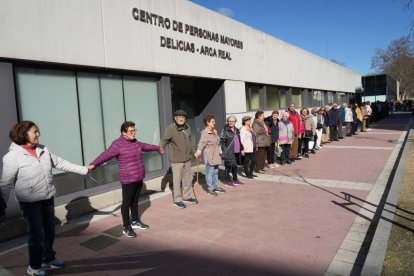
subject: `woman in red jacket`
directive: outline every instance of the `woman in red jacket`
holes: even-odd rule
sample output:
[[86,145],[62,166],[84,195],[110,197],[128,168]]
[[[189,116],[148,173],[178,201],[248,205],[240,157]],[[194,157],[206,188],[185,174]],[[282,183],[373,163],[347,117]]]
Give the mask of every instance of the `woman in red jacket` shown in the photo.
[[[136,131],[134,122],[126,121],[121,126],[121,135],[118,139],[114,141],[108,149],[102,153],[90,164],[89,169],[93,169],[115,157],[118,162],[118,172],[119,180],[122,185],[122,198],[121,211],[123,222],[123,233],[128,237],[135,237],[136,235],[133,229],[147,229],[150,227],[139,220],[138,213],[138,201],[145,176],[145,170],[144,163],[142,159],[142,152],[154,151],[158,151],[163,155],[163,151],[159,146],[147,144],[137,141],[135,137]],[[130,222],[129,213],[130,209],[132,222]]]

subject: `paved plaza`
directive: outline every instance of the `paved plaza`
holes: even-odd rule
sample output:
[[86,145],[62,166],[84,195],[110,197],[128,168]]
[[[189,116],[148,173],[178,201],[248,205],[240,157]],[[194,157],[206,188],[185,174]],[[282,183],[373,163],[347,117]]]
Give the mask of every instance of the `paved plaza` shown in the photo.
[[[315,154],[289,165],[269,170],[254,180],[239,179],[246,184],[235,187],[224,187],[228,192],[217,197],[210,196],[200,187],[198,191],[199,204],[187,205],[187,209],[178,209],[172,205],[172,197],[169,191],[151,195],[149,200],[141,202],[140,209],[143,221],[151,226],[149,230],[137,230],[138,237],[130,239],[121,234],[121,219],[118,206],[111,207],[92,216],[73,221],[69,225],[58,227],[58,234],[55,243],[58,258],[66,261],[66,267],[61,270],[49,271],[49,275],[341,275],[359,274],[366,258],[362,255],[374,233],[369,231],[370,224],[403,145],[411,119],[410,113],[393,114],[388,118],[372,125],[371,130],[339,141],[327,144]],[[2,245],[0,255],[0,275],[25,275],[28,260],[24,237]]]

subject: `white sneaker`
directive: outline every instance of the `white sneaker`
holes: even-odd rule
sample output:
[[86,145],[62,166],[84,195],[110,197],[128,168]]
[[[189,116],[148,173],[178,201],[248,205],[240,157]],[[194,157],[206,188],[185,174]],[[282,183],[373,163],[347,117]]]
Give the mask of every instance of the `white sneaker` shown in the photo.
[[65,263],[62,261],[58,259],[56,259],[52,261],[47,263],[42,263],[41,268],[44,269],[61,269],[65,267]]
[[46,272],[44,270],[40,269],[34,269],[29,266],[28,265],[27,271],[26,271],[28,275],[35,276],[46,276]]

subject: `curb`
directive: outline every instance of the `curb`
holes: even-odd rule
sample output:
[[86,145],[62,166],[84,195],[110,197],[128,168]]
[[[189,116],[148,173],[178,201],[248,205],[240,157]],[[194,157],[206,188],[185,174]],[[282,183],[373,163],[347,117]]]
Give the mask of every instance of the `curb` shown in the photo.
[[393,220],[394,222],[394,216],[400,195],[401,186],[403,181],[406,164],[406,159],[410,152],[411,144],[414,137],[413,120],[408,125],[409,131],[405,141],[403,151],[400,160],[402,160],[398,165],[392,182],[388,196],[386,199],[387,210],[383,209],[381,213],[381,216],[376,230],[367,256],[363,267],[361,273],[364,276],[377,275],[381,275],[381,274],[390,236]]

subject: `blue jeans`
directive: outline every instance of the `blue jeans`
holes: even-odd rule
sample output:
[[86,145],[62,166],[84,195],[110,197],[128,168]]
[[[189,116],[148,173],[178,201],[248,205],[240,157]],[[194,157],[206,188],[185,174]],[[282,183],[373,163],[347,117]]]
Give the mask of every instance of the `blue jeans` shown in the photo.
[[214,189],[219,187],[218,180],[218,165],[213,165],[215,166],[209,165],[207,162],[206,167],[206,180],[208,188],[210,191]]
[[46,263],[55,260],[55,251],[53,250],[53,246],[55,235],[55,220],[54,197],[52,198],[35,202],[20,202],[20,207],[27,222],[28,226],[28,239],[29,261],[30,268],[39,269],[43,261]]

